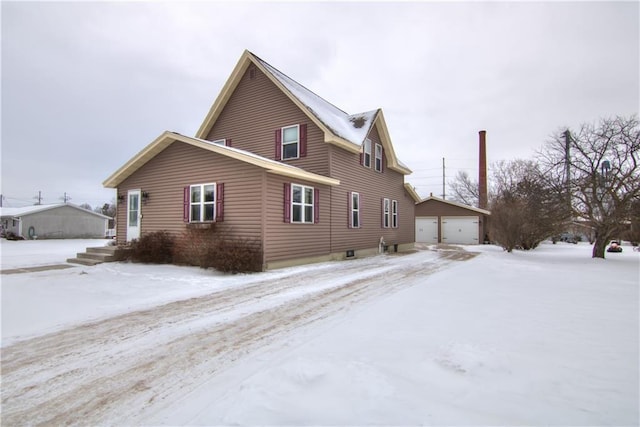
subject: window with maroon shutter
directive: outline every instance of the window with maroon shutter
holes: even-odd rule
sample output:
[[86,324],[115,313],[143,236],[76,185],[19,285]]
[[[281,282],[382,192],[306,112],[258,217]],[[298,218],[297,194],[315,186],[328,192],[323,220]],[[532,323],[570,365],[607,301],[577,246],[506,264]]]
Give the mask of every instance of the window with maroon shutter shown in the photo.
[[[287,222],[286,218],[284,222],[313,224],[319,221],[319,204],[318,200],[320,192],[312,187],[296,184],[288,184],[290,189],[288,200],[285,186],[285,219],[287,214],[289,215]],[[287,204],[289,208],[287,211]]]
[[185,186],[183,190],[183,221],[185,222],[189,222],[189,218],[190,192],[190,186]]
[[224,183],[218,183],[216,187],[216,203],[215,222],[224,222]]
[[277,160],[281,160],[282,158],[282,129],[277,129],[275,132],[275,159]]
[[288,183],[284,183],[283,208],[283,220],[286,224],[291,222],[291,185]]
[[188,222],[212,222],[216,220],[218,203],[217,198],[217,194],[219,186],[214,183],[196,184],[184,188],[183,203],[183,221]]
[[301,124],[299,127],[299,131],[300,153],[300,157],[306,157],[307,153],[307,124]]
[[[276,135],[276,139],[277,151],[276,155],[281,157],[277,160],[297,159],[301,156],[300,149],[301,149],[300,136],[300,131],[301,125],[297,125],[287,126],[280,129],[280,133]],[[277,144],[279,140],[281,144]]]

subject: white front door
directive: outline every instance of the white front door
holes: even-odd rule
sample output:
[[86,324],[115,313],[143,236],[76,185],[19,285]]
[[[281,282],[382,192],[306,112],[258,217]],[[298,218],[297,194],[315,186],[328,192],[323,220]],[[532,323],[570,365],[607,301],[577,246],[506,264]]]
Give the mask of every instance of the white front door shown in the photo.
[[141,190],[128,190],[127,217],[127,242],[131,241],[140,237],[140,218],[141,220],[140,208]]

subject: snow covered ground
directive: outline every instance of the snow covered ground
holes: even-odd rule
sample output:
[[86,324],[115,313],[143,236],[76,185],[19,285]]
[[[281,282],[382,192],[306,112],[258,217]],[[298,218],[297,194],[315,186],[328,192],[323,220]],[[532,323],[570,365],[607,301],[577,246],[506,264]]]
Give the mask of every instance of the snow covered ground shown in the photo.
[[[385,256],[292,268],[251,275],[226,275],[194,268],[117,263],[63,270],[2,276],[2,422],[29,424],[230,425],[639,425],[639,320],[640,254],[627,245],[621,254],[607,254],[607,260],[590,259],[590,245],[546,244],[533,251],[508,254],[493,246],[466,247],[481,254],[470,259],[453,250],[425,250],[402,256]],[[1,242],[3,270],[12,257],[15,242]]]

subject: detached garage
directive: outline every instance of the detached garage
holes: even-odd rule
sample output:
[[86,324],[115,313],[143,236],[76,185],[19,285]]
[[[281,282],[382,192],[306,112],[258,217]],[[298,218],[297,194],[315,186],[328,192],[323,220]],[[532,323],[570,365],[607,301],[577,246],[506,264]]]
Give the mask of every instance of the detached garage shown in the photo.
[[415,204],[416,230],[416,243],[426,243],[433,244],[438,243],[461,244],[481,244],[485,241],[487,221],[490,212],[485,210],[431,196]]
[[28,239],[60,239],[83,238],[105,238],[107,229],[109,217],[82,208],[71,203],[51,205],[40,205],[16,208],[8,208],[4,207],[0,209],[0,228],[5,232],[10,232]]

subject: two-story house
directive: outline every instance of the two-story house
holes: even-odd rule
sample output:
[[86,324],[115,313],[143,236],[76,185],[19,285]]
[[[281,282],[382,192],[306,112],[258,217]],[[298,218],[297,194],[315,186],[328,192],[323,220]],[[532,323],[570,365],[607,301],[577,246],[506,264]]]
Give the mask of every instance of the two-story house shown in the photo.
[[138,238],[143,233],[164,230],[178,234],[191,224],[222,223],[239,236],[259,240],[263,250],[263,265],[265,269],[312,262],[373,254],[379,251],[382,240],[390,251],[412,248],[415,240],[414,204],[421,199],[403,179],[412,172],[396,157],[381,109],[351,115],[337,108],[248,51],[245,50],[194,138],[171,132],[163,133],[103,182],[105,187],[118,189],[118,244]]

